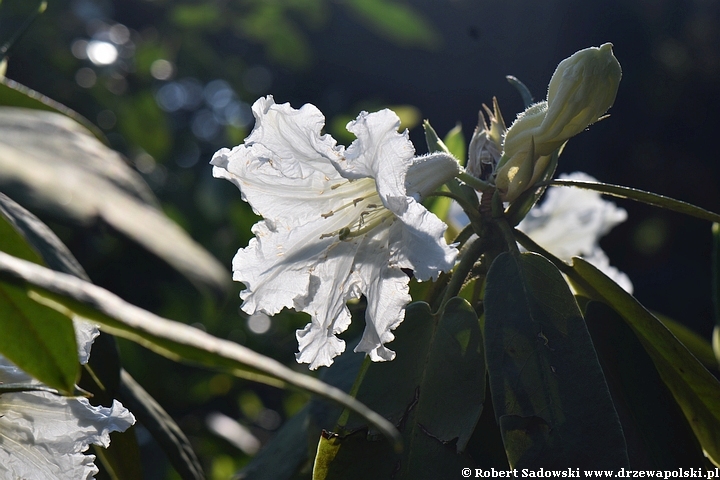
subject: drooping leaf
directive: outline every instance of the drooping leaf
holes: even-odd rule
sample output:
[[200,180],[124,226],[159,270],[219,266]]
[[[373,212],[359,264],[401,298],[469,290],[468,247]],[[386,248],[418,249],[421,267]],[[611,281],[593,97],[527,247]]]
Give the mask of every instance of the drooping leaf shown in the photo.
[[567,273],[576,290],[587,297],[603,302],[615,310],[633,330],[652,359],[661,377],[680,406],[707,456],[716,464],[720,464],[720,383],[657,318],[648,311],[632,296],[587,261],[576,257]]
[[698,443],[681,410],[660,377],[652,361],[631,329],[613,309],[600,302],[590,301],[585,308],[585,318],[622,424],[628,447],[630,465],[633,470],[667,470],[692,467],[704,467],[706,462]]
[[620,198],[633,200],[650,205],[659,207],[714,222],[720,222],[720,215],[688,203],[658,194],[653,193],[633,188],[599,182],[590,182],[566,179],[555,179],[547,184],[557,186],[576,187],[595,191]]
[[1,249],[11,255],[40,264],[44,264],[54,270],[70,274],[89,281],[86,273],[69,250],[51,230],[33,214],[0,192],[0,241]]
[[503,253],[495,259],[488,273],[484,300],[485,312],[485,348],[493,402],[511,468],[550,468],[559,469],[571,467],[604,468],[628,467],[628,462],[623,433],[589,334],[573,295],[558,270],[547,260],[539,255]]
[[62,220],[83,225],[103,222],[127,236],[167,262],[197,284],[219,294],[226,290],[229,280],[224,267],[159,210],[156,199],[139,175],[128,167],[118,153],[106,147],[73,120],[55,113],[17,108],[2,107],[0,111],[0,189],[27,207],[39,210]]
[[0,106],[17,107],[54,112],[64,115],[74,120],[82,125],[92,133],[96,138],[104,143],[107,143],[105,136],[96,126],[76,112],[62,104],[52,99],[13,80],[0,75]]
[[312,377],[297,373],[278,362],[235,343],[217,338],[191,326],[165,319],[128,303],[106,290],[77,278],[24,261],[0,252],[0,285],[25,283],[28,287],[16,287],[24,293],[26,288],[33,299],[54,308],[68,316],[78,315],[100,325],[103,330],[138,343],[168,358],[226,370],[234,375],[280,387],[291,385],[337,402],[362,416],[375,427],[394,442],[399,444],[399,435],[392,424],[347,394]]

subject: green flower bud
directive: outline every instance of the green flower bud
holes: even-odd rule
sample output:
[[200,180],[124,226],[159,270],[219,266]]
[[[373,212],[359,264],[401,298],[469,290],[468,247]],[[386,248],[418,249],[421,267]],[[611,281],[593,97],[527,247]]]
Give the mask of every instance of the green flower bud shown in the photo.
[[549,83],[547,100],[528,107],[509,128],[504,140],[502,157],[499,163],[496,178],[496,185],[504,201],[512,201],[541,178],[549,163],[550,156],[570,138],[601,118],[614,102],[621,77],[621,66],[612,53],[612,44],[607,43],[599,47],[591,47],[577,52],[559,64]]

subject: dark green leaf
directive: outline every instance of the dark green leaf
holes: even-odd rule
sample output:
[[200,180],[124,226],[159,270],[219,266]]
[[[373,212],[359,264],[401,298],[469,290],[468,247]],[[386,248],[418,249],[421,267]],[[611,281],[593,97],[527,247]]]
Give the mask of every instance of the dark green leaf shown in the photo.
[[692,216],[705,220],[716,222],[720,221],[720,215],[688,203],[657,194],[627,187],[596,182],[591,182],[563,179],[554,179],[549,185],[557,186],[576,187],[595,191],[620,198],[629,199]]
[[63,315],[50,308],[40,305],[28,297],[26,290],[21,284],[3,282],[0,287],[0,353],[28,374],[45,384],[66,394],[73,394],[79,371],[78,355],[73,326]]
[[635,470],[660,469],[666,470],[684,467],[704,467],[706,462],[699,444],[672,395],[661,379],[652,361],[633,332],[616,312],[602,302],[591,301],[585,309],[585,318],[616,406],[627,442],[631,468]]
[[716,465],[720,460],[720,383],[655,316],[648,311],[634,298],[591,264],[580,258],[574,258],[572,267],[567,273],[573,284],[579,292],[588,297],[602,302],[613,308],[628,324],[636,334],[652,359],[661,377],[679,404],[706,454]]
[[[485,393],[485,378],[484,357],[477,315],[464,299],[454,298],[449,301],[444,312],[436,319],[427,304],[418,302],[408,306],[405,320],[395,331],[396,338],[391,345],[398,356],[391,362],[377,363],[370,365],[358,393],[359,399],[398,425],[403,434],[404,446],[402,456],[395,455],[384,440],[374,440],[372,431],[367,435],[365,421],[353,416],[344,430],[354,432],[344,437],[325,439],[326,458],[319,460],[328,472],[326,478],[387,478],[397,470],[395,478],[440,478],[441,474],[472,464],[472,460],[462,454],[480,416]],[[368,450],[376,453],[370,458],[367,454]]]
[[[347,394],[312,377],[295,372],[278,362],[235,343],[217,338],[193,327],[163,318],[127,303],[110,292],[78,278],[56,272],[0,252],[0,285],[12,285],[19,282],[28,284],[33,298],[69,316],[79,315],[100,325],[104,331],[132,340],[170,359],[187,361],[210,367],[225,369],[235,375],[280,387],[288,384],[335,401],[364,417],[384,434],[398,444],[400,436],[390,423]],[[26,289],[15,287],[24,293]]]
[[309,446],[308,438],[310,433],[308,427],[310,422],[309,415],[310,407],[308,405],[290,419],[277,431],[273,437],[253,458],[250,463],[239,472],[238,477],[244,480],[287,480],[293,477],[302,464],[308,460]]
[[[121,379],[119,389],[119,398],[126,407],[131,410],[138,420],[151,434],[158,442],[173,466],[183,480],[200,480],[205,478],[201,467],[187,438],[175,422],[165,411],[124,369],[121,374]],[[125,478],[140,478],[136,477],[123,477]]]
[[482,410],[482,403],[485,396],[485,359],[477,315],[466,300],[456,297],[449,301],[437,324],[430,348],[425,361],[423,377],[419,386],[420,394],[416,410],[416,423],[421,424],[424,432],[443,443],[456,442],[457,450],[463,452]]
[[166,217],[158,207],[156,199],[147,185],[137,173],[130,169],[118,153],[106,147],[73,120],[55,113],[17,108],[1,107],[0,112],[0,188],[28,208],[40,210],[65,221],[86,225],[102,221],[134,240],[184,274],[196,284],[220,295],[224,294],[230,279],[223,266],[173,222]]
[[113,480],[134,480],[143,478],[143,472],[139,446],[136,435],[135,424],[123,432],[119,432],[115,431],[110,433],[110,445],[107,449],[93,444],[93,450]]
[[[87,274],[68,249],[52,231],[34,215],[5,195],[0,192],[0,243],[2,250],[9,254],[35,263],[44,264],[54,270],[70,274],[89,281]],[[10,239],[17,235],[17,239]]]
[[560,469],[570,467],[606,468],[627,467],[628,462],[622,430],[591,340],[584,321],[572,294],[558,270],[547,259],[535,254],[515,255],[503,252],[493,263],[488,273],[484,302],[485,310],[485,348],[493,402],[511,468],[551,468]]

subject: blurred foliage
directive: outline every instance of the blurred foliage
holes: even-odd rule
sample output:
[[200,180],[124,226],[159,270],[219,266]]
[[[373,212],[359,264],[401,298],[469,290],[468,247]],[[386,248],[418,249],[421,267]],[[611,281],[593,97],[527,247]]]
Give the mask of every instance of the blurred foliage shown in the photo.
[[[83,122],[112,147],[125,155],[125,161],[145,179],[158,197],[163,210],[227,266],[227,280],[231,279],[230,260],[237,249],[246,244],[257,218],[232,187],[212,179],[207,161],[215,150],[240,143],[253,124],[249,105],[289,71],[302,72],[311,67],[319,54],[308,35],[328,26],[340,8],[388,41],[425,48],[438,44],[439,35],[419,12],[403,2],[375,2],[366,9],[360,2],[293,0],[222,2],[112,1],[71,0],[55,1],[9,44],[7,76],[0,92],[3,104],[58,111]],[[80,228],[66,217],[26,203],[59,234],[95,282],[139,306],[198,327],[294,365],[295,331],[307,322],[307,316],[284,311],[267,325],[256,326],[239,311],[238,284],[220,304],[196,289],[146,251],[120,237],[105,225],[92,220]],[[118,340],[123,364],[178,423],[193,444],[210,479],[226,479],[246,463],[255,448],[239,454],[237,443],[209,426],[210,413],[222,412],[264,444],[284,420],[299,411],[308,398],[305,394],[274,389],[170,362],[125,340]],[[0,4],[0,45],[12,38],[37,7],[31,2],[6,0]],[[178,478],[142,426],[137,429],[146,478]],[[404,128],[416,126],[421,116],[415,107],[399,107]],[[14,95],[15,80],[41,93],[31,93],[39,101],[29,105],[27,95]],[[358,112],[350,109],[342,118],[352,119]],[[98,201],[106,195],[100,190],[92,194]],[[355,326],[347,335],[355,335],[362,326]],[[388,8],[393,17],[382,14]],[[407,28],[395,31],[401,23]]]
[[[236,249],[246,245],[257,217],[228,183],[214,180],[207,162],[217,149],[239,144],[252,127],[251,103],[259,96],[275,92],[279,102],[316,103],[328,114],[328,129],[343,143],[351,140],[343,128],[361,109],[394,108],[409,129],[431,114],[435,125],[445,132],[462,116],[468,134],[481,103],[502,92],[514,99],[514,91],[502,90],[507,72],[522,76],[539,94],[558,57],[580,47],[612,40],[626,69],[625,98],[612,112],[615,123],[601,122],[596,129],[616,140],[597,149],[583,150],[584,139],[578,139],[574,167],[590,165],[607,172],[605,179],[640,177],[639,187],[667,187],[667,193],[718,211],[718,174],[703,161],[713,146],[698,140],[715,131],[710,113],[718,109],[718,7],[694,1],[688,9],[679,2],[591,2],[584,6],[571,2],[552,2],[540,12],[523,2],[413,2],[398,0],[236,0],[232,1],[108,0],[54,0],[9,49],[6,76],[70,108],[87,119],[150,185],[163,211],[228,268]],[[163,262],[104,224],[92,222],[81,228],[46,213],[35,211],[62,239],[96,283],[157,314],[188,323],[294,366],[295,330],[306,324],[307,316],[284,311],[261,328],[239,310],[239,283],[221,303],[202,293]],[[233,419],[264,445],[283,422],[300,410],[308,397],[170,362],[123,339],[119,341],[123,365],[180,425],[197,452],[209,478],[224,479],[246,464],[252,455],[208,427],[209,414],[220,412]],[[656,296],[669,302],[682,287],[673,281],[680,267],[660,263],[672,256],[673,232],[703,235],[697,224],[670,224],[661,217],[666,234],[652,257],[641,247],[629,250],[627,237],[646,235],[639,221],[606,241],[624,249],[617,258],[637,283],[667,284],[668,293]],[[39,3],[5,0],[0,5],[0,46],[13,37]],[[146,478],[177,478],[147,432],[137,428]],[[669,314],[704,321],[701,301],[689,301]],[[704,273],[691,270],[698,282],[684,288],[699,296]],[[342,337],[350,340],[362,330],[362,322],[355,322]],[[709,252],[702,240],[687,251]],[[631,146],[623,143],[631,130],[636,140]],[[8,104],[5,85],[0,86],[2,103]]]

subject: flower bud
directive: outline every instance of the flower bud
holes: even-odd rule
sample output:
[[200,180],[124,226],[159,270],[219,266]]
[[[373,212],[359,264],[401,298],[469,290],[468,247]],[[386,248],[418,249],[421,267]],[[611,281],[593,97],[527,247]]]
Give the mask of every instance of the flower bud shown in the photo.
[[488,117],[489,124],[485,120],[482,110],[478,113],[479,120],[472,137],[469,145],[468,160],[466,171],[473,176],[482,180],[488,180],[492,175],[501,157],[502,149],[502,141],[507,129],[500,111],[497,99],[493,98],[493,111],[483,104],[483,108]]
[[607,43],[599,47],[591,47],[577,52],[559,64],[549,84],[547,100],[531,106],[517,118],[508,130],[504,141],[503,152],[496,178],[496,185],[504,201],[512,201],[521,193],[532,186],[543,175],[552,154],[570,138],[598,120],[613,105],[621,76],[621,66],[612,53],[612,44]]

